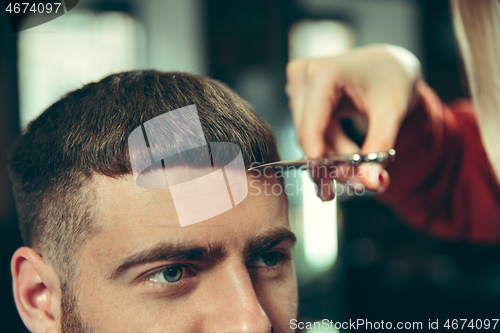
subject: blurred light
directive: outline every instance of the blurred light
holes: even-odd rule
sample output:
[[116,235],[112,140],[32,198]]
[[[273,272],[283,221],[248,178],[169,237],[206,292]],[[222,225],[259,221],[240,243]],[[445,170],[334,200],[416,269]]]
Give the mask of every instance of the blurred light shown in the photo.
[[19,54],[20,116],[21,127],[24,129],[29,122],[38,116],[41,112],[68,92],[90,82],[96,81],[110,74],[135,69],[137,61],[136,48],[137,34],[141,32],[141,28],[131,16],[117,12],[106,12],[98,14],[90,11],[81,11],[73,10],[68,14],[19,34]]
[[302,172],[303,196],[303,215],[304,237],[305,257],[306,261],[310,267],[318,271],[327,271],[333,264],[337,256],[338,247],[337,226],[337,199],[327,202],[322,202],[316,195],[316,190],[315,185],[309,177],[308,172]]
[[348,25],[340,21],[328,20],[320,20],[316,21],[303,19],[294,23],[290,29],[289,36],[290,41],[289,54],[290,59],[301,57],[315,57],[330,56],[342,53],[353,47],[353,34]]
[[[305,171],[302,176],[303,192],[303,220],[305,260],[309,267],[321,272],[329,269],[334,263],[337,257],[338,246],[337,225],[337,198],[330,202],[322,202],[316,195],[315,186]],[[291,26],[289,33],[289,55],[290,59],[298,57],[316,57],[334,55],[345,52],[353,46],[353,35],[350,28],[342,22],[331,20],[299,20]]]

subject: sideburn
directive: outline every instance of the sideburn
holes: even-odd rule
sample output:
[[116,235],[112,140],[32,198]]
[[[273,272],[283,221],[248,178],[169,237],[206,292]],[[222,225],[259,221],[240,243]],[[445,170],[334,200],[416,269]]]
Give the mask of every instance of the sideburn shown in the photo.
[[92,331],[83,321],[79,313],[77,301],[75,292],[66,284],[64,282],[61,286],[61,312],[60,325],[62,333],[92,333]]

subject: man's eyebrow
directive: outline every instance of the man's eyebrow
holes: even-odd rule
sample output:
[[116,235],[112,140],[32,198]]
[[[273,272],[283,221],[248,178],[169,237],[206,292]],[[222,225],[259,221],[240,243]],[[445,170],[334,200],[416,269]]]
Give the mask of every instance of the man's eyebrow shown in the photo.
[[218,243],[212,244],[209,243],[207,247],[199,246],[175,245],[176,244],[161,243],[154,247],[128,256],[121,264],[108,275],[107,279],[114,279],[121,275],[128,269],[133,266],[153,261],[160,260],[192,261],[199,262],[215,263],[223,260],[226,255],[226,251],[222,245]]
[[296,241],[296,237],[294,233],[290,230],[284,227],[280,227],[265,234],[254,238],[249,239],[245,249],[246,261],[249,261],[281,243],[283,241],[288,240],[292,242],[292,246]]

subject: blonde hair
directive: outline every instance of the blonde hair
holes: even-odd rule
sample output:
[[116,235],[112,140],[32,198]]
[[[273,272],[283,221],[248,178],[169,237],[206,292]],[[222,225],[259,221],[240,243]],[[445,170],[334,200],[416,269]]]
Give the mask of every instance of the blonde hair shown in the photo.
[[468,80],[470,92],[476,109],[476,115],[483,145],[498,181],[500,184],[500,6],[498,0],[451,0],[455,32],[464,62]]

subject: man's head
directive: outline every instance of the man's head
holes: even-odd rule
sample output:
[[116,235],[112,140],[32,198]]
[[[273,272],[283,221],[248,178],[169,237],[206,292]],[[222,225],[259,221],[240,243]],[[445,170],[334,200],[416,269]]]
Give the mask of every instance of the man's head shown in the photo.
[[[169,190],[150,190],[135,185],[127,143],[130,133],[145,122],[169,111],[195,103],[206,142],[230,142],[240,146],[245,164],[270,162],[278,159],[274,136],[264,123],[242,99],[221,83],[202,77],[180,73],[161,73],[153,71],[139,71],[113,75],[72,92],[50,107],[30,125],[11,154],[10,172],[17,204],[24,246],[15,253],[12,262],[15,301],[22,318],[31,331],[106,332],[269,332],[272,324],[276,333],[286,331],[290,320],[297,312],[297,291],[290,253],[294,238],[288,223],[285,196],[265,195],[266,191],[255,191],[233,209],[205,221],[181,228]],[[263,186],[260,182],[252,182],[253,190]],[[193,168],[182,163],[171,168]],[[196,211],[196,198],[191,207]],[[275,178],[266,181],[280,183]]]

